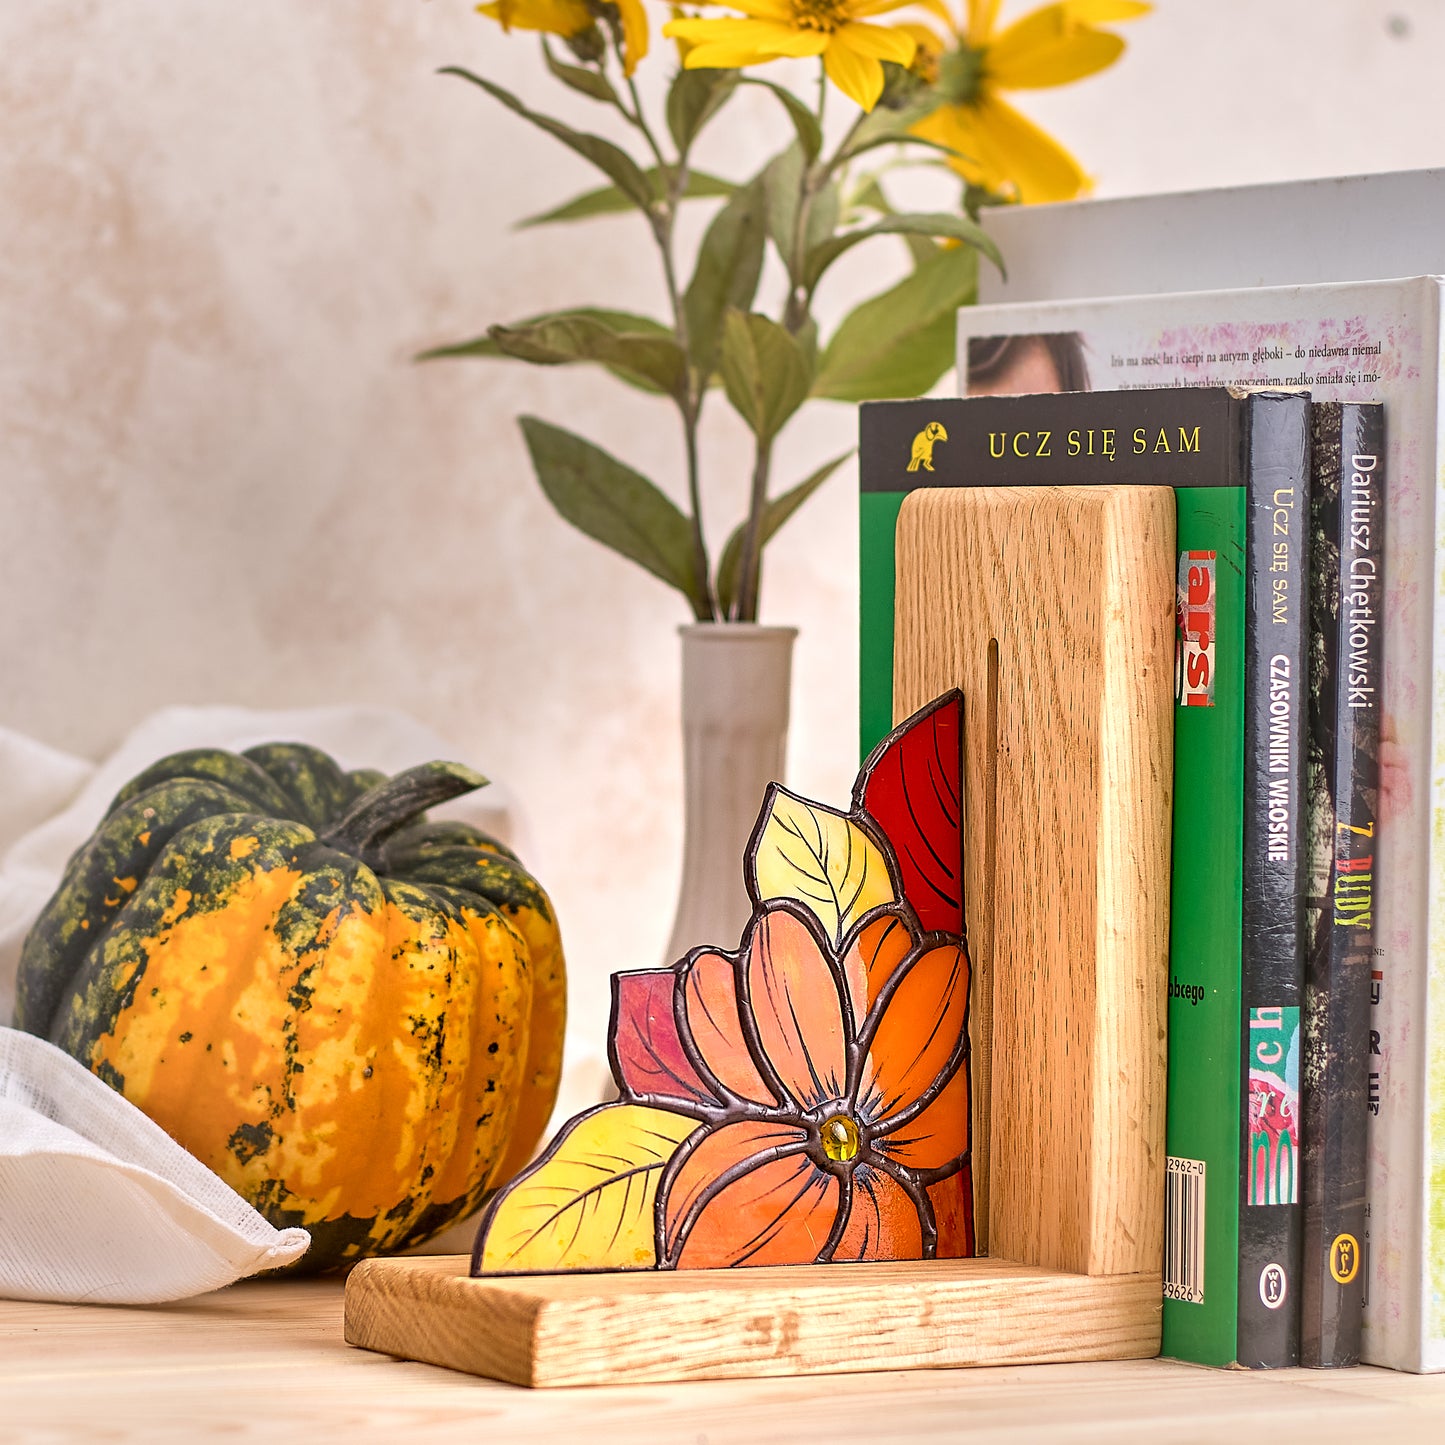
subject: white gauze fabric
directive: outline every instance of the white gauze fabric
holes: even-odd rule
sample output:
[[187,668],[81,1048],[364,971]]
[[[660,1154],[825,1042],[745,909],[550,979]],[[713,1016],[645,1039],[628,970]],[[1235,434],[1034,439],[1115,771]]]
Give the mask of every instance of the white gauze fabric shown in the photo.
[[0,1297],[82,1303],[145,1304],[175,1300],[216,1289],[245,1276],[296,1261],[310,1245],[305,1229],[276,1230],[234,1191],[119,1094],[54,1045],[23,1032],[0,1027]]

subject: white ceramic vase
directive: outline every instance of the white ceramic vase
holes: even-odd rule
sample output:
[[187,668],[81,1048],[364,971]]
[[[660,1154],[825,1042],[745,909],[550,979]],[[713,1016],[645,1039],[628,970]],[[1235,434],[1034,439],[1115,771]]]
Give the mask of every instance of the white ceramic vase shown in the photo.
[[672,963],[700,944],[735,949],[751,911],[743,882],[743,852],[770,782],[783,782],[788,724],[792,651],[797,628],[731,622],[690,624],[679,628],[682,640],[682,723],[684,747],[685,819],[682,877],[666,962]]

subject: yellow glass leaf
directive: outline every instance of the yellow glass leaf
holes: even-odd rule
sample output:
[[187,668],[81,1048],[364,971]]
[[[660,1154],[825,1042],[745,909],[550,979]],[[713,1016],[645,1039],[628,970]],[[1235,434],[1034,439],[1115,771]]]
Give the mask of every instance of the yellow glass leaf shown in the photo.
[[654,1204],[661,1174],[679,1144],[698,1126],[695,1120],[661,1109],[621,1102],[578,1116],[561,1132],[539,1164],[507,1188],[489,1213],[481,1262],[483,1272],[544,1273],[578,1270],[652,1269],[656,1264]]
[[898,896],[885,856],[876,843],[849,816],[797,797],[775,785],[769,789],[749,860],[749,883],[756,903],[785,898],[801,901],[819,920],[836,947],[860,916],[879,906],[896,901]]

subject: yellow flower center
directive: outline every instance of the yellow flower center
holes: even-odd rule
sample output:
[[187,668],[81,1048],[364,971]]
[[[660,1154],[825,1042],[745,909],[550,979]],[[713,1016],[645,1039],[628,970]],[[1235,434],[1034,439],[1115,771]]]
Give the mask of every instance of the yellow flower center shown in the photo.
[[830,1117],[823,1122],[820,1131],[823,1148],[829,1159],[839,1162],[845,1162],[857,1157],[861,1143],[858,1127],[850,1117],[841,1114]]
[[851,0],[792,0],[793,20],[795,27],[802,30],[832,34],[852,19],[849,10]]

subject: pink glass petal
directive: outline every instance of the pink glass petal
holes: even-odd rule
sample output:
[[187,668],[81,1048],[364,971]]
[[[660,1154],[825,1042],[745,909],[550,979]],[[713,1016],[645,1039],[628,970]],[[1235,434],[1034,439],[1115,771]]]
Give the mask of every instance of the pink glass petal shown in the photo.
[[686,1055],[678,1033],[673,1003],[677,977],[673,969],[614,974],[614,1005],[610,1046],[612,1064],[620,1087],[629,1097],[714,1104],[712,1093]]

